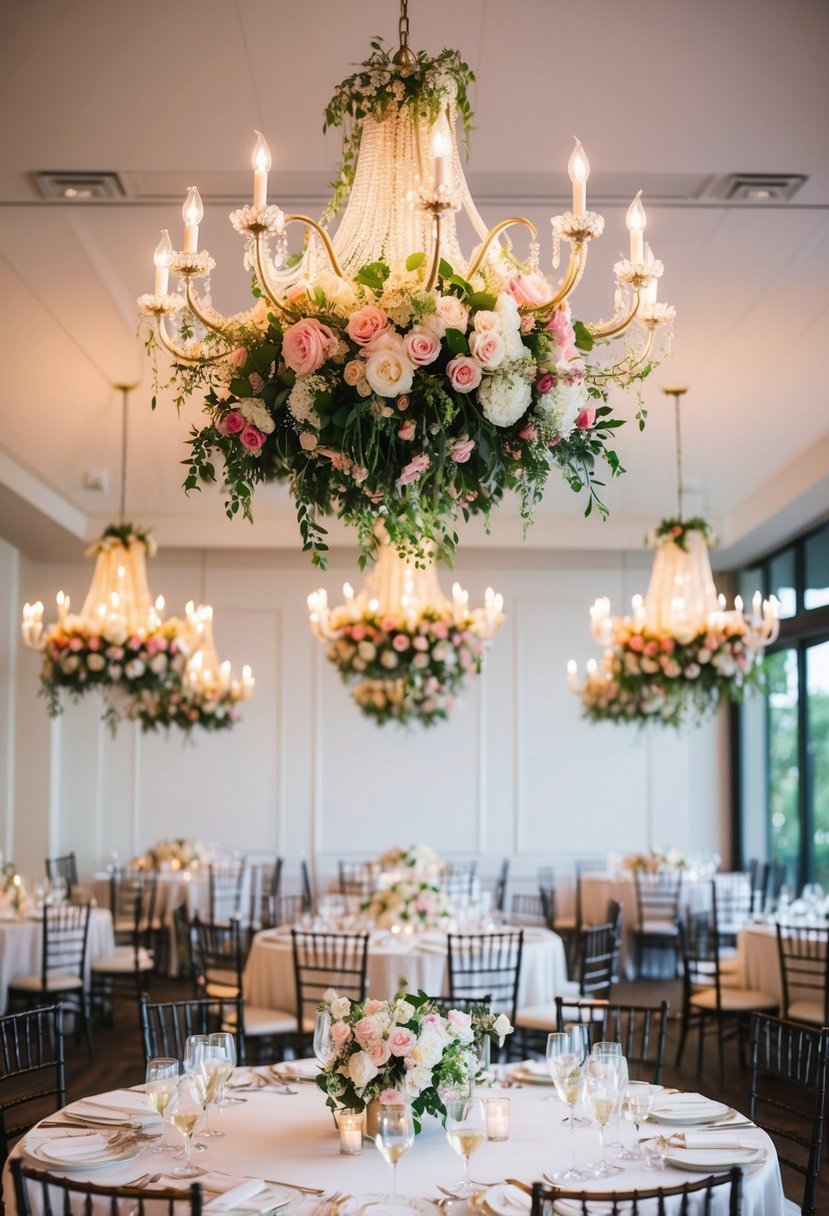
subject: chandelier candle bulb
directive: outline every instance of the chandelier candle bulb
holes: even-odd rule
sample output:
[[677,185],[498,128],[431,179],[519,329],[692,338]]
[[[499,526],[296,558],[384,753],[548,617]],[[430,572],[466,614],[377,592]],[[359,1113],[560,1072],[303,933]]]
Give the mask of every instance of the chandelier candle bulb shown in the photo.
[[570,659],[567,664],[568,686],[572,692],[577,690],[577,664],[574,659]]
[[264,208],[267,203],[267,188],[268,174],[271,168],[272,162],[271,154],[267,143],[259,131],[255,131],[257,139],[252,156],[252,165],[254,172],[253,204],[255,208]]
[[573,187],[572,209],[574,216],[581,217],[585,215],[586,209],[586,186],[590,170],[589,161],[579,140],[574,136],[575,146],[568,162],[568,171]]
[[442,111],[434,126],[431,139],[431,144],[433,160],[433,181],[435,192],[440,195],[446,192],[451,185],[452,141],[448,123],[445,111]]
[[69,597],[65,595],[63,591],[59,590],[56,599],[59,621],[63,623],[68,613],[70,604]]
[[157,297],[167,294],[169,279],[169,265],[173,250],[168,230],[162,229],[162,238],[155,250],[153,258],[155,269],[154,293]]
[[184,222],[184,232],[183,253],[196,253],[198,249],[199,226],[203,217],[204,209],[198,189],[194,186],[189,188],[182,210],[182,215]]
[[641,189],[636,195],[628,209],[626,216],[626,222],[630,235],[630,261],[634,266],[643,263],[644,253],[644,232],[646,225],[646,214],[641,201]]

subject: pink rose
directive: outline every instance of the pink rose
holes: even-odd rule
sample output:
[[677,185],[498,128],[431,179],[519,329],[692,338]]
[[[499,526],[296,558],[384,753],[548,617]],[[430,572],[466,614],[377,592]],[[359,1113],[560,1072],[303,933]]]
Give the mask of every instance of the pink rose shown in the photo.
[[409,1056],[416,1044],[417,1040],[413,1032],[407,1029],[401,1027],[394,1030],[390,1036],[388,1042],[390,1053],[396,1057],[404,1057]]
[[226,429],[229,434],[236,434],[242,431],[246,424],[244,417],[238,410],[233,410],[225,417],[224,422]]
[[89,637],[88,644],[88,648],[92,651],[97,651],[100,647],[100,637],[93,635]]
[[357,1022],[354,1030],[355,1036],[364,1042],[369,1043],[373,1041],[379,1037],[379,1028],[375,1020],[370,1016],[365,1016]]
[[414,439],[416,432],[416,424],[413,419],[409,419],[401,425],[398,431],[398,436],[401,440],[408,441]]
[[373,305],[367,305],[352,314],[346,326],[346,333],[358,345],[365,346],[380,334],[390,329],[390,322],[386,313],[381,309]]
[[441,640],[446,640],[448,637],[448,626],[442,621],[433,622],[432,628],[432,632],[435,637]]
[[330,1037],[333,1044],[338,1048],[345,1044],[351,1036],[351,1030],[347,1023],[340,1021],[335,1021],[330,1028]]
[[410,398],[406,393],[397,398],[396,404],[399,411],[403,411],[407,410],[410,404]]
[[[359,641],[365,638],[367,632],[365,626],[357,624],[351,630],[351,636],[354,641]],[[366,1012],[377,1012],[375,1011],[369,1011],[366,1007]]]
[[494,329],[487,331],[475,332],[470,336],[469,343],[471,355],[487,370],[493,370],[498,367],[504,358],[505,348],[503,340],[498,332]]
[[229,360],[232,365],[238,368],[243,367],[249,357],[247,349],[241,345],[233,351],[229,357]]
[[265,434],[253,425],[247,425],[239,434],[240,441],[247,450],[255,452],[260,450],[264,444],[265,440]]
[[472,452],[476,445],[473,439],[457,440],[453,445],[450,451],[451,459],[457,463],[466,463],[470,458]]
[[395,650],[401,653],[409,648],[410,642],[408,636],[405,634],[399,633],[394,636],[392,640],[392,645]]
[[397,484],[401,486],[408,484],[414,481],[429,467],[430,463],[429,457],[425,453],[421,453],[414,456],[410,462],[404,466],[397,480]]
[[567,301],[556,310],[546,328],[553,333],[557,345],[560,349],[560,358],[567,359],[576,358],[578,354],[575,344],[575,333],[572,325],[570,307]]
[[265,381],[259,372],[253,372],[248,377],[249,383],[254,393],[260,393],[263,389],[265,385]]
[[526,441],[535,441],[537,438],[537,431],[535,427],[531,425],[526,425],[519,433],[519,438]]
[[542,394],[547,393],[551,390],[555,382],[554,376],[550,373],[544,373],[536,382],[535,386],[537,391]]
[[391,1054],[389,1043],[385,1040],[380,1038],[374,1040],[369,1043],[366,1050],[375,1065],[381,1067],[388,1062]]
[[385,1002],[377,999],[368,999],[364,1005],[364,1013],[368,1016],[372,1016],[382,1011],[385,1006]]
[[594,425],[596,414],[596,410],[594,406],[586,406],[579,413],[576,420],[576,428],[583,430],[589,429]]
[[434,333],[424,328],[416,327],[404,336],[404,348],[409,359],[414,365],[422,366],[430,364],[437,358],[440,351],[440,343]]
[[675,648],[675,643],[673,639],[665,636],[662,641],[662,650],[668,653],[672,653]]
[[390,1088],[382,1091],[379,1097],[379,1102],[383,1105],[402,1105],[406,1104],[406,1098],[401,1092],[395,1089]]
[[307,376],[316,371],[334,351],[337,346],[337,340],[332,330],[314,318],[303,318],[285,331],[283,337],[282,354],[286,365],[298,375]]
[[468,326],[469,310],[453,295],[437,297],[435,308],[435,315],[445,328],[453,328],[465,334]]
[[650,657],[656,656],[659,652],[659,643],[654,640],[651,640],[644,644],[644,653]]
[[480,385],[482,378],[482,369],[477,360],[467,355],[458,355],[447,364],[446,373],[452,387],[456,391],[462,393],[469,393]]
[[537,273],[525,274],[519,273],[509,280],[505,288],[519,306],[538,306],[550,300],[551,296],[551,288],[544,278]]
[[462,1036],[471,1035],[471,1017],[469,1013],[458,1010],[449,1010],[447,1014],[447,1020]]

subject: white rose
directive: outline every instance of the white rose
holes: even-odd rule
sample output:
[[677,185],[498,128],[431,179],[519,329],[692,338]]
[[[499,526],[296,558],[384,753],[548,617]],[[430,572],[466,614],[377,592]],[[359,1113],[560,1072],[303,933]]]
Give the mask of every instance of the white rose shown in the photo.
[[365,1087],[380,1071],[366,1051],[361,1050],[353,1054],[348,1061],[348,1072],[351,1080],[358,1089]]
[[434,1034],[427,1028],[418,1041],[418,1055],[421,1064],[430,1068],[434,1067],[442,1057],[444,1049],[444,1045],[439,1036]]
[[62,671],[68,674],[77,670],[80,662],[78,656],[73,654],[68,654],[61,659],[60,664]]
[[506,427],[516,423],[531,404],[531,386],[520,377],[509,377],[496,374],[485,378],[477,391],[478,399],[487,420],[497,426]]
[[90,653],[87,657],[86,662],[88,669],[92,671],[102,671],[106,665],[105,657],[97,653]]
[[109,668],[108,676],[113,681],[118,681],[121,677],[123,673],[123,669],[120,664],[112,664]]
[[366,363],[366,380],[373,391],[382,397],[393,398],[409,391],[413,382],[414,368],[405,355],[394,349],[387,350],[382,349],[372,352]]
[[359,642],[357,649],[360,657],[370,663],[376,656],[376,648],[374,644],[369,641],[364,640]]
[[146,669],[145,663],[141,660],[136,658],[129,661],[125,666],[125,674],[130,679],[136,679],[141,677],[144,673]]
[[321,288],[328,300],[335,304],[339,310],[347,313],[351,310],[356,302],[356,297],[352,287],[347,281],[331,273],[322,273],[312,281],[311,288]]
[[399,664],[399,660],[397,655],[394,651],[386,650],[382,654],[380,660],[382,666],[388,670],[394,670]]
[[513,1028],[508,1017],[501,1012],[496,1019],[493,1025],[493,1032],[499,1037],[499,1046],[502,1046],[506,1035],[513,1032]]
[[410,1095],[415,1097],[432,1084],[432,1067],[421,1063],[405,1073],[404,1084],[405,1091]]
[[436,338],[440,340],[444,338],[447,326],[442,317],[435,313],[423,315],[420,321],[420,327],[429,331],[434,334]]
[[394,1017],[397,1023],[404,1024],[411,1020],[414,1013],[414,1008],[411,1004],[404,1000],[397,1001],[394,1011]]
[[480,310],[474,314],[473,321],[473,327],[476,332],[481,333],[487,332],[498,327],[500,322],[499,314],[490,310]]
[[344,996],[340,996],[331,1002],[330,1009],[331,1016],[337,1019],[343,1019],[349,1014],[351,1006],[351,1002],[349,998]]
[[166,654],[163,653],[159,653],[152,658],[149,665],[151,670],[158,675],[162,674],[167,670],[168,660]]
[[436,300],[435,310],[436,314],[443,322],[446,328],[454,328],[465,334],[468,326],[469,311],[455,295],[441,296]]

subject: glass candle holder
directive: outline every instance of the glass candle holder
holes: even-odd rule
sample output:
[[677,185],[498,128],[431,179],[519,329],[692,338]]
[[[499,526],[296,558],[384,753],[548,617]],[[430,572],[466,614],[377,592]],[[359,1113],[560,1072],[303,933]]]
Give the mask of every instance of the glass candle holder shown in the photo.
[[489,1097],[484,1100],[486,1114],[487,1138],[491,1141],[507,1141],[510,1133],[510,1099],[506,1097]]
[[362,1112],[340,1111],[337,1117],[340,1142],[340,1153],[344,1155],[359,1155],[362,1149],[363,1116]]

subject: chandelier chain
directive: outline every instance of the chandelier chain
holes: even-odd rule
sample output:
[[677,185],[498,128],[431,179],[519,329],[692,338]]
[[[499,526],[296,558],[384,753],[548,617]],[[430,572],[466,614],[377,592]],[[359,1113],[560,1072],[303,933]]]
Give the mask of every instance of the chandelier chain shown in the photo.
[[408,0],[401,0],[401,7],[399,23],[400,48],[408,48],[409,42]]
[[675,446],[677,481],[677,493],[678,515],[680,521],[683,517],[683,482],[680,407],[680,394],[674,394],[675,428]]
[[128,401],[129,393],[137,386],[133,384],[117,384],[113,386],[122,393],[121,427],[120,480],[119,505],[119,523],[123,525],[125,521],[128,437]]

